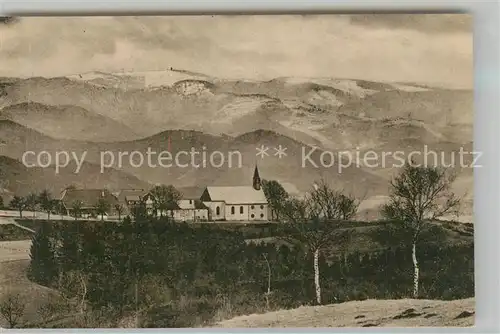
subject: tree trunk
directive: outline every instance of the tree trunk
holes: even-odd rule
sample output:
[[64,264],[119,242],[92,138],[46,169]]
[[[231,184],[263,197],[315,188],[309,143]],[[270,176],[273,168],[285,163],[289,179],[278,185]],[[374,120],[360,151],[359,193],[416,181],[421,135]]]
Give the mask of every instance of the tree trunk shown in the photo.
[[22,210],[19,210],[20,216],[20,218],[23,218],[22,214]]
[[270,264],[265,254],[263,254],[263,256],[267,264],[268,270],[268,287],[266,295],[265,293],[266,303],[266,307],[268,311],[270,308],[270,303],[269,299],[271,292],[271,269]]
[[315,285],[316,299],[319,306],[321,303],[321,293],[319,273],[319,249],[314,250],[314,271]]
[[50,220],[50,211],[46,212],[48,213],[48,220]]
[[419,267],[416,252],[416,242],[415,240],[412,244],[412,258],[414,270],[413,277],[413,298],[418,298],[419,286]]
[[136,273],[135,284],[135,305],[136,305],[134,321],[135,323],[135,328],[140,328],[139,319],[139,312],[138,307],[139,303],[139,299],[138,280],[137,275]]
[[80,305],[80,313],[82,314],[85,312],[86,308],[86,302],[87,290],[87,286],[85,280],[85,279],[82,274],[83,273],[79,273],[81,283],[83,290]]

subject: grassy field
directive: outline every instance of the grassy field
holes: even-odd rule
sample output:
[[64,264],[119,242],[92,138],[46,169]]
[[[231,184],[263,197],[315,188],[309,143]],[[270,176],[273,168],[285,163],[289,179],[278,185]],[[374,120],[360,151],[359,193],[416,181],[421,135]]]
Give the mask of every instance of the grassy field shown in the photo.
[[[26,276],[29,263],[29,260],[25,259],[21,260],[9,261],[0,262],[0,300],[10,294],[19,294],[25,303],[25,314],[23,319],[23,323],[41,321],[38,312],[39,307],[47,302],[51,294],[56,294],[53,290],[31,282]],[[7,327],[5,321],[2,317],[0,320],[0,327]]]
[[474,325],[474,315],[475,303],[474,298],[450,301],[400,299],[402,300],[375,300],[355,301],[338,304],[322,306],[310,306],[289,310],[283,310],[261,314],[256,314],[238,317],[217,323],[214,327],[233,328],[297,327],[422,327],[433,326],[456,327],[466,327]]

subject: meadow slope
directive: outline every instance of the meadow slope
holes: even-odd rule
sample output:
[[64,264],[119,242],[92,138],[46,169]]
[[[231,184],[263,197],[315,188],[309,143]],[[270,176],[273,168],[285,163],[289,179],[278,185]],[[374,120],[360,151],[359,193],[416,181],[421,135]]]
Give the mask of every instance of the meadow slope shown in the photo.
[[306,306],[295,309],[242,316],[217,323],[214,327],[230,328],[301,327],[426,327],[430,326],[449,327],[466,327],[474,325],[474,316],[475,302],[473,298],[449,301],[431,300],[413,300],[409,299],[393,300],[376,300],[354,301],[323,306]]

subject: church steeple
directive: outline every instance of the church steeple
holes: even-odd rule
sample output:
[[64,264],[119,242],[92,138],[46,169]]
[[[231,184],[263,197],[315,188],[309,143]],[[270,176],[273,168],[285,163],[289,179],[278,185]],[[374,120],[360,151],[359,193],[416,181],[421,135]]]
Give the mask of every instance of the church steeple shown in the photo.
[[259,172],[256,164],[253,177],[253,188],[256,190],[260,190],[261,188],[261,180],[259,174]]

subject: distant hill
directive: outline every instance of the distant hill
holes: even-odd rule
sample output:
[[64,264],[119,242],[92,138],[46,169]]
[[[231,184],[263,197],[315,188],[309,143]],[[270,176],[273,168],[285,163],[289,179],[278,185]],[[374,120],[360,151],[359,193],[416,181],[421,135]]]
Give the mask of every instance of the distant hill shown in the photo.
[[[149,183],[164,183],[182,186],[217,184],[248,184],[254,167],[257,163],[263,178],[276,179],[301,192],[310,190],[313,182],[321,178],[329,180],[335,188],[343,189],[371,202],[373,207],[364,208],[366,217],[372,217],[376,204],[388,193],[388,181],[398,170],[390,168],[395,159],[387,157],[384,166],[353,165],[338,172],[338,162],[330,168],[301,167],[301,150],[317,147],[311,159],[318,162],[323,151],[346,151],[363,154],[372,150],[380,154],[398,151],[422,151],[425,146],[448,157],[463,148],[472,151],[473,91],[451,90],[404,83],[387,83],[348,79],[282,77],[266,81],[223,79],[179,69],[118,73],[92,72],[65,77],[49,78],[35,77],[26,79],[0,78],[0,116],[0,153],[17,160],[28,149],[53,153],[60,149],[80,154],[87,151],[86,162],[100,164],[100,152],[108,150],[115,153],[138,151],[145,153],[148,148],[159,151],[170,150],[174,153],[193,148],[201,151],[205,145],[208,155],[215,150],[223,152],[238,150],[243,156],[243,168],[222,168],[148,167],[146,162],[135,168],[127,157],[115,168]],[[456,188],[459,195],[472,191],[472,168],[455,170],[460,173]],[[268,157],[261,159],[255,155],[261,145],[269,146]],[[274,155],[279,144],[287,148],[287,156],[279,159]],[[466,199],[467,215],[472,213],[472,197],[467,194]]]
[[98,166],[90,163],[84,163],[81,170],[78,174],[74,173],[75,167],[74,162],[61,170],[57,175],[53,167],[43,168],[28,168],[19,161],[4,156],[0,156],[0,174],[3,180],[7,181],[4,187],[4,193],[8,194],[26,195],[33,192],[39,192],[45,189],[49,190],[54,196],[58,196],[63,189],[70,185],[74,185],[79,188],[107,188],[111,189],[128,188],[148,188],[147,183],[123,172],[110,169],[106,170],[101,174]]
[[130,127],[98,114],[89,111],[83,108],[71,105],[57,106],[45,105],[40,103],[30,102],[23,102],[23,103],[7,106],[0,110],[0,118],[8,119],[35,130],[54,138],[97,142],[102,141],[117,141],[134,139],[138,137]]
[[[0,137],[5,139],[7,145],[2,146],[2,154],[18,160],[27,149],[37,152],[46,151],[55,156],[56,152],[63,149],[74,153],[78,158],[86,151],[85,161],[97,165],[101,164],[101,152],[111,152],[103,156],[106,163],[111,163],[110,167],[134,176],[145,182],[171,184],[178,186],[202,186],[214,184],[223,185],[242,185],[251,183],[254,166],[258,165],[263,178],[277,180],[303,192],[311,189],[313,182],[324,179],[331,183],[333,187],[354,194],[364,200],[372,196],[386,195],[388,191],[388,180],[397,171],[390,168],[393,160],[390,156],[386,157],[387,166],[374,167],[357,165],[355,160],[348,167],[348,161],[343,159],[345,166],[339,171],[339,150],[331,150],[334,160],[332,165],[330,153],[322,157],[323,150],[319,146],[315,148],[300,141],[269,130],[257,130],[234,137],[223,135],[218,136],[191,130],[169,130],[138,140],[107,143],[103,142],[99,143],[78,141],[61,141],[41,134],[11,121],[0,121]],[[386,141],[378,147],[381,152],[387,149],[421,149],[419,138],[415,137],[417,147],[410,146],[404,147],[395,140]],[[158,161],[158,154],[169,149],[171,153],[171,166],[161,166]],[[222,152],[225,160],[220,167],[214,167],[210,162],[211,154],[216,151]],[[438,142],[430,149],[450,151],[459,149],[457,145]],[[176,154],[181,151],[190,152],[192,148],[197,152],[195,164],[192,165],[190,155],[180,155],[179,164],[175,163]],[[268,148],[267,155],[264,159],[256,156],[257,148],[263,146]],[[137,156],[130,160],[130,152],[139,151],[145,160],[140,165]],[[280,145],[287,150],[281,158],[275,155]],[[472,170],[465,168],[459,176],[468,177],[472,175]],[[154,153],[151,166],[147,160],[148,148]],[[229,165],[229,152],[239,152],[238,156],[233,154],[233,165]],[[207,163],[199,168],[195,166],[201,163],[203,151]],[[471,184],[462,182],[459,195]],[[124,155],[120,164],[118,158],[120,152],[129,152]],[[114,162],[109,161],[110,155],[114,157]],[[34,163],[34,157],[30,157],[29,162]],[[310,151],[310,159],[304,159]],[[241,154],[241,167],[238,165]]]
[[[30,101],[52,106],[75,106],[116,121],[129,127],[142,136],[149,136],[168,129],[195,129],[214,134],[223,133],[236,135],[262,128],[277,131],[286,135],[294,134],[316,138],[316,127],[321,128],[336,124],[343,115],[377,120],[398,118],[404,120],[422,122],[436,132],[446,132],[447,127],[460,127],[471,137],[473,114],[473,92],[464,90],[448,90],[436,88],[413,86],[409,84],[393,84],[345,79],[315,78],[278,78],[268,81],[231,80],[214,78],[189,71],[169,70],[121,74],[117,73],[94,73],[55,78],[33,78],[3,82],[3,95],[0,99],[0,106],[6,106]],[[145,82],[152,78],[153,84],[145,84],[143,88],[131,87],[119,87],[115,84],[95,84],[96,79],[126,80],[132,76]],[[358,134],[345,136],[347,141],[355,142],[362,136]]]
[[94,144],[89,142],[55,139],[40,132],[10,120],[0,119],[0,137],[2,140],[3,144],[0,148],[0,154],[16,159],[21,159],[22,155],[27,151],[30,150],[37,152],[46,151],[53,154],[57,151],[79,152]]

